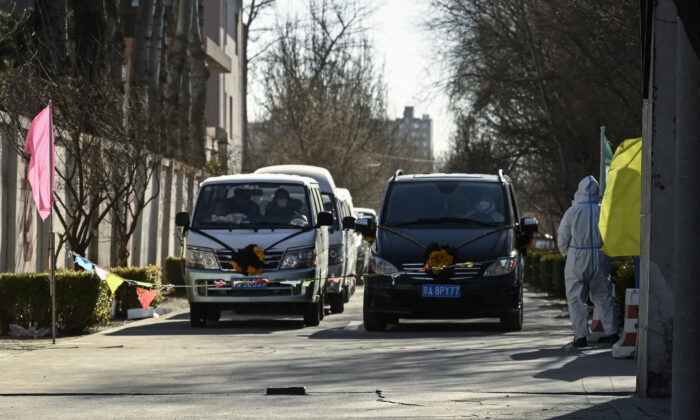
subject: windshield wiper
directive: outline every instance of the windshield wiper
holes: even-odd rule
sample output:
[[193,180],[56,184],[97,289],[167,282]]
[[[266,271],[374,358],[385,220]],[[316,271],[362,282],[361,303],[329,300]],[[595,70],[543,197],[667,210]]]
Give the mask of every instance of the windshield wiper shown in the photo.
[[496,222],[485,222],[478,220],[469,218],[449,217],[442,217],[440,218],[420,218],[412,221],[399,223],[390,225],[395,227],[404,226],[424,224],[456,223],[469,224],[474,224],[487,227],[496,226],[500,224]]

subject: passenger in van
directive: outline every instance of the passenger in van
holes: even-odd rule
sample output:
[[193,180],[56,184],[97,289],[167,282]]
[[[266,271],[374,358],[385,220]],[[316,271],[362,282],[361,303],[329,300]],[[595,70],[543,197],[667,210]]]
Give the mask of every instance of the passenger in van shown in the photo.
[[504,222],[504,215],[497,211],[496,203],[492,196],[486,193],[482,193],[474,204],[474,208],[469,212],[467,213],[466,217],[483,222]]
[[285,216],[292,217],[301,210],[302,204],[298,199],[290,198],[289,193],[285,188],[278,188],[275,192],[273,199],[266,207],[266,215],[279,216]]
[[232,211],[230,211],[227,201],[224,199],[217,199],[212,202],[210,218],[211,222],[229,222],[233,221]]
[[256,216],[260,216],[260,211],[259,207],[256,203],[251,200],[250,196],[250,192],[243,189],[237,188],[234,193],[233,201],[232,212],[245,214],[247,217]]

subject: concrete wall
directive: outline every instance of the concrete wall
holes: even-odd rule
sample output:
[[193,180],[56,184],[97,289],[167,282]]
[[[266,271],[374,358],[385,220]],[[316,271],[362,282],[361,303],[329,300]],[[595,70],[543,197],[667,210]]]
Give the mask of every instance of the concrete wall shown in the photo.
[[[49,220],[42,222],[38,214],[26,176],[27,165],[9,144],[0,132],[0,272],[37,272],[49,269],[48,253]],[[147,187],[147,192],[159,194],[144,210],[142,216],[137,222],[138,226],[131,239],[129,265],[162,264],[168,256],[181,256],[182,252],[179,230],[174,226],[175,214],[181,211],[191,211],[198,187],[203,178],[202,173],[179,162],[165,159],[161,162],[155,175]],[[116,252],[115,233],[109,216],[97,227],[97,234],[87,252],[89,260],[104,266],[114,266],[116,262]],[[72,267],[72,258],[67,257],[65,245],[57,257],[57,268]],[[61,235],[63,230],[58,218],[54,218],[54,231]],[[56,193],[66,199],[64,186],[57,182]],[[57,169],[65,160],[59,157],[56,161]],[[61,156],[62,150],[57,146],[56,154]]]
[[643,129],[641,236],[640,305],[637,361],[638,365],[637,392],[643,397],[667,397],[671,395],[671,368],[673,325],[674,227],[675,192],[674,183],[676,120],[676,61],[677,14],[672,0],[659,0],[655,10],[653,25],[651,68],[649,98],[644,102]]

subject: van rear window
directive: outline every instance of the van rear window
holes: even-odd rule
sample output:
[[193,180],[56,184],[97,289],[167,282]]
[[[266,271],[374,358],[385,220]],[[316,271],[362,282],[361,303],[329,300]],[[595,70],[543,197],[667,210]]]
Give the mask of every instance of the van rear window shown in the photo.
[[501,183],[481,182],[440,181],[428,182],[423,181],[410,183],[396,183],[392,185],[384,213],[384,225],[393,226],[424,223],[457,222],[463,221],[490,225],[504,224],[506,219],[504,193]]
[[193,219],[193,227],[200,228],[224,229],[237,228],[268,227],[308,227],[312,222],[309,201],[307,190],[303,185],[295,184],[267,183],[231,183],[229,184],[213,184],[204,186],[199,194]]

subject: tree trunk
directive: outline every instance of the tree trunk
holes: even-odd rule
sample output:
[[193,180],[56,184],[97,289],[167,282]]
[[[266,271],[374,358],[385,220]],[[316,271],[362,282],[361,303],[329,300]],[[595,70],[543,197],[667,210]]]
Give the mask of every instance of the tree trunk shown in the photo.
[[149,91],[157,97],[160,97],[159,81],[161,74],[160,70],[162,49],[163,43],[164,24],[165,8],[163,0],[156,0],[154,14],[152,32],[150,55],[149,61],[151,66],[149,84]]
[[35,28],[37,39],[39,60],[52,74],[61,75],[66,73],[67,43],[67,35],[66,31],[67,21],[67,7],[66,0],[37,0],[35,6],[36,13]]
[[186,62],[187,44],[188,33],[192,18],[192,11],[191,7],[193,0],[179,0],[178,5],[176,30],[170,57],[167,86],[167,105],[169,108],[169,121],[167,126],[170,131],[167,136],[170,148],[168,155],[180,160],[182,153],[183,131],[180,129],[182,125],[187,126],[187,121],[181,121],[182,111],[188,93],[183,89],[185,86],[183,82]]
[[140,0],[138,8],[138,12],[135,31],[134,35],[130,69],[130,88],[129,97],[134,99],[142,97],[145,102],[148,98],[148,83],[151,78],[151,74],[152,66],[150,62],[154,25],[155,0]]
[[206,84],[209,73],[208,72],[206,62],[206,54],[204,50],[199,18],[200,14],[199,2],[196,0],[193,3],[193,12],[191,29],[188,49],[189,55],[191,96],[190,103],[190,118],[189,151],[188,156],[192,158],[191,164],[198,166],[203,166],[205,162],[204,143],[206,132],[205,110],[206,102]]
[[243,173],[252,172],[254,168],[251,167],[248,150],[249,146],[248,115],[247,99],[248,83],[248,68],[249,64],[248,55],[248,46],[249,24],[245,24],[242,28],[241,53],[242,66],[241,67],[241,82],[242,100],[241,107],[242,129],[241,158],[241,170]]

